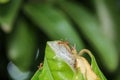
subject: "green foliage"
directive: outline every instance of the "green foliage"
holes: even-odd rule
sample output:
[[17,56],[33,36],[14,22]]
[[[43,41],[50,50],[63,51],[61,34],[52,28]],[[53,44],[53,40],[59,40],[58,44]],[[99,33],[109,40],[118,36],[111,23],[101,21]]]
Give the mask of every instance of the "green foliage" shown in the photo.
[[[114,44],[109,40],[111,39],[106,39],[106,38],[100,30],[100,29],[99,25],[97,21],[92,14],[89,14],[91,13],[87,11],[84,7],[76,5],[77,4],[69,3],[61,3],[62,7],[73,19],[76,23],[77,24],[78,24],[79,29],[82,30],[83,34],[84,34],[86,39],[88,39],[90,44],[92,44],[92,45],[99,53],[100,58],[101,56],[101,60],[104,60],[101,62],[105,62],[102,64],[106,65],[107,69],[111,70],[111,71],[116,69],[116,68],[118,65],[118,54]],[[116,59],[112,59],[113,56]],[[106,56],[110,56],[108,57],[106,59]],[[108,63],[111,62],[111,64]]]
[[30,68],[31,63],[33,60],[35,55],[34,54],[34,53],[36,49],[36,39],[35,34],[30,28],[29,30],[29,26],[24,19],[20,19],[16,26],[16,30],[13,32],[14,33],[10,35],[11,38],[9,39],[8,48],[8,56],[12,62],[14,62],[15,65],[19,67],[22,71],[28,71]]
[[0,3],[4,4],[10,1],[8,0],[0,0]]
[[[53,60],[52,58],[55,54],[54,50],[51,49],[49,45],[47,45],[46,50],[45,49],[45,45],[46,41],[51,40],[61,40],[70,42],[72,46],[76,47],[77,51],[86,48],[93,52],[95,56],[97,60],[95,60],[94,56],[90,56],[91,58],[91,65],[92,69],[97,75],[101,80],[105,80],[102,73],[101,72],[97,65],[97,61],[102,71],[108,79],[115,80],[119,79],[119,71],[118,67],[120,66],[120,62],[119,57],[120,57],[119,50],[120,37],[119,36],[119,29],[120,22],[119,24],[120,19],[119,15],[120,9],[119,11],[119,6],[116,5],[116,0],[94,0],[90,1],[84,0],[0,0],[0,55],[0,65],[4,66],[6,68],[7,66],[7,69],[3,70],[3,68],[0,68],[0,76],[2,80],[6,80],[9,78],[14,79],[12,73],[16,73],[17,76],[18,75],[16,71],[9,66],[7,64],[12,62],[22,73],[26,72],[30,72],[30,75],[27,76],[24,74],[20,75],[20,77],[24,77],[22,76],[24,75],[29,78],[28,79],[32,77],[36,70],[39,63],[44,62],[44,65],[42,69],[38,70],[32,79],[35,80],[39,80],[39,78],[43,80],[45,80],[46,76],[45,75],[51,80],[52,80],[52,77],[56,77],[56,80],[67,80],[76,79],[76,74],[81,80],[85,77],[84,76],[78,74],[82,74],[81,71],[75,72],[71,68],[63,59],[64,58],[60,57],[57,59]],[[11,73],[12,72],[10,76],[6,74],[9,69]],[[50,70],[51,69],[50,73],[46,73],[48,69]],[[45,58],[44,55],[44,51],[47,51],[45,53]],[[65,67],[66,68],[66,72],[64,72]],[[56,69],[55,71],[54,73],[54,69]],[[54,76],[50,75],[54,74]],[[19,80],[19,76],[17,79]],[[87,59],[89,59],[88,56]]]
[[22,0],[16,0],[18,1],[14,0],[12,0],[7,4],[1,4],[0,7],[0,21],[1,27],[4,31],[8,33],[11,32],[12,29],[16,18],[18,14],[20,6],[22,2]]
[[57,40],[66,38],[67,40],[71,42],[71,44],[77,43],[75,44],[79,45],[78,48],[78,49],[82,49],[83,48],[83,44],[79,36],[76,31],[67,19],[64,13],[61,11],[57,9],[53,8],[53,6],[45,4],[29,4],[25,6],[25,11],[27,15],[29,15],[32,21],[39,26],[39,28],[43,30],[46,34],[49,37],[54,40],[57,39]]
[[[62,47],[62,45],[59,46],[59,44],[57,44],[55,43],[60,41],[54,41],[52,42],[47,42],[47,44],[45,54],[44,61],[43,65],[44,64],[42,68],[42,73],[41,70],[38,69],[38,70],[34,76],[33,76],[32,80],[86,80],[83,76],[83,74],[81,72],[82,68],[81,70],[79,69],[76,70],[78,71],[74,71],[74,68],[72,71],[72,69],[69,64],[69,63],[66,62],[65,59],[61,58],[67,55],[67,54],[68,53],[64,50],[66,46]],[[88,54],[91,56],[91,67],[92,69],[100,79],[98,80],[106,80],[106,79],[102,73],[99,69],[97,65],[96,61],[93,55],[89,52]],[[57,55],[57,54],[61,54],[62,56],[62,57]],[[68,54],[71,54],[70,51],[67,52],[69,52]],[[57,47],[60,49],[58,50],[57,51]],[[58,45],[58,46],[54,46],[56,45],[54,44]],[[75,62],[74,65],[76,65]],[[53,48],[54,47],[56,48]]]

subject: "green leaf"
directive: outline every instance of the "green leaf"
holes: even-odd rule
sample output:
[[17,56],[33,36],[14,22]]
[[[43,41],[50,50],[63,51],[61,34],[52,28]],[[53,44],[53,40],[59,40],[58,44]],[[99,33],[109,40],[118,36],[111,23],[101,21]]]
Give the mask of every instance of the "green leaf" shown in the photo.
[[[73,80],[85,80],[83,74],[82,74],[80,69],[78,69],[75,76],[74,75]],[[77,77],[77,78],[76,79],[76,77]]]
[[101,80],[107,80],[99,68],[95,59],[93,55],[92,55],[91,59],[92,59],[91,65],[94,72],[99,76]]
[[92,53],[88,50],[86,49],[84,49],[80,51],[80,53],[81,55],[85,53],[86,53],[90,56],[91,60],[91,66],[92,70],[97,74],[95,75],[99,75],[97,76],[101,79],[99,80],[107,80],[101,71],[98,66],[95,58]]
[[113,71],[117,68],[118,64],[118,53],[114,44],[102,34],[102,30],[101,32],[99,25],[100,26],[94,16],[81,5],[79,5],[79,6],[74,3],[69,2],[65,3],[67,2],[64,3],[64,2],[60,4],[63,10],[64,9],[74,21],[78,26],[79,28],[85,36],[89,43],[95,48],[98,53],[99,57],[100,57],[103,64],[109,71]]
[[71,41],[69,42],[73,45],[75,42],[78,47],[77,48],[78,50],[83,48],[84,47],[82,42],[77,32],[70,23],[68,19],[66,17],[63,12],[57,9],[56,9],[49,5],[45,4],[29,4],[25,5],[25,10],[26,14],[30,17],[33,22],[39,26],[39,28],[45,32],[45,34],[53,40],[57,40],[61,39]]
[[115,27],[117,26],[116,23],[115,17],[117,14],[115,5],[116,1],[112,0],[93,0],[95,6],[94,6],[96,10],[98,17],[99,20],[101,24],[101,28],[105,36],[109,39],[114,42],[116,41],[116,34]]
[[22,2],[22,0],[12,0],[10,1],[6,4],[0,4],[0,20],[1,28],[7,33],[11,32],[12,28],[13,28],[13,24],[14,24],[16,18],[19,11],[20,6]]
[[31,80],[39,80],[39,77],[37,77],[41,74],[42,70],[40,69],[38,69],[34,75]]
[[[43,69],[41,73],[38,77],[39,77],[39,80],[72,80],[73,74],[74,74],[72,70],[68,64],[64,61],[63,60],[60,56],[56,56],[56,54],[54,50],[55,49],[50,48],[52,47],[49,43],[51,42],[48,42],[46,48],[45,54],[44,63]],[[31,80],[35,80],[37,79],[33,79]]]
[[22,19],[18,20],[16,27],[16,28],[13,33],[9,36],[8,43],[8,56],[11,61],[21,70],[23,71],[27,71],[29,70],[32,63],[34,59],[36,51],[36,39],[35,34],[32,30],[30,26],[31,25],[28,25],[26,20]]
[[[106,80],[106,79],[98,67],[96,61],[94,57],[89,51],[85,49],[81,50],[80,55],[79,57],[74,50],[73,52],[73,48],[69,48],[71,47],[65,42],[61,41],[51,41],[47,42],[45,54],[43,67],[42,68],[42,73],[41,70],[38,70],[33,77],[32,80],[88,80],[86,79],[91,80]],[[91,58],[92,62],[91,60],[91,67],[90,65],[85,58],[82,57],[82,55],[85,51],[87,53],[91,56],[92,60]]]
[[0,5],[1,3],[4,4],[10,1],[11,0],[0,0]]

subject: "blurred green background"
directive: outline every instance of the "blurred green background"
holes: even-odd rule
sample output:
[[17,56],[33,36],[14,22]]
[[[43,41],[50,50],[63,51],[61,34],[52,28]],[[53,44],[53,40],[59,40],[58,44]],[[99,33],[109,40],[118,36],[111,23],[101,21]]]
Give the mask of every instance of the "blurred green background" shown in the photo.
[[94,55],[100,68],[107,78],[109,80],[120,80],[120,36],[119,38],[120,30],[120,15],[119,17],[120,11],[120,0],[0,0],[0,79],[3,80],[30,80],[30,79],[38,68],[39,64],[43,62],[46,43],[48,41],[54,40],[58,40],[69,41],[72,46],[75,45],[78,51],[85,48],[89,49]]

